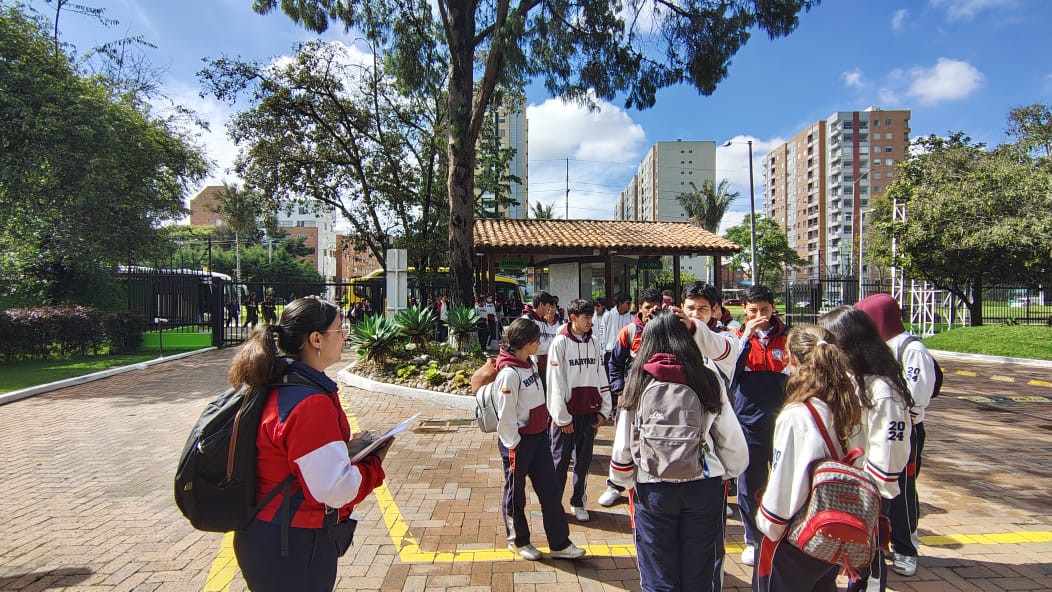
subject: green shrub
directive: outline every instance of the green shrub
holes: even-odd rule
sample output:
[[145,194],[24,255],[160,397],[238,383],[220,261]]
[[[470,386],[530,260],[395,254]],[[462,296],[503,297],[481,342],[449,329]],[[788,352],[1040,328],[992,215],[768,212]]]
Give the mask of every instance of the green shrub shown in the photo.
[[431,386],[437,386],[445,381],[445,374],[436,366],[431,366],[424,372],[424,380]]
[[354,325],[348,339],[351,345],[355,347],[359,356],[369,361],[382,365],[391,354],[402,337],[401,331],[396,323],[381,315],[368,315],[361,322]]
[[478,322],[481,318],[473,307],[451,306],[446,322],[449,329],[453,343],[458,352],[470,351],[472,345],[477,343]]
[[401,329],[402,333],[408,337],[414,344],[423,345],[428,342],[433,334],[437,318],[433,310],[429,308],[417,306],[412,306],[394,316],[395,321]]
[[396,375],[398,379],[403,381],[417,374],[418,370],[415,366],[407,364],[408,365],[401,365],[396,368]]
[[460,388],[470,386],[470,377],[465,373],[461,371],[454,374],[452,381],[452,386],[455,388]]
[[108,314],[103,317],[103,329],[107,340],[110,345],[110,354],[116,354],[135,352],[141,347],[146,326],[144,318],[140,313],[133,311],[121,311]]
[[64,305],[5,310],[0,315],[0,354],[9,359],[28,357],[46,358],[52,355],[64,355],[97,353],[105,341],[102,323],[102,313],[95,308],[72,305]]

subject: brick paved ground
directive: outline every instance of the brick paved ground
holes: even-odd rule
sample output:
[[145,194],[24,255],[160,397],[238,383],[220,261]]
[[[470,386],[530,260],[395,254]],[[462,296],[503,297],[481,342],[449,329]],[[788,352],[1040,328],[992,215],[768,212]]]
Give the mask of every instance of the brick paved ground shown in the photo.
[[[219,390],[231,351],[205,354],[0,406],[0,590],[203,590],[215,565],[211,585],[228,583],[231,590],[245,589],[239,576],[224,577],[223,536],[193,531],[171,502],[171,478],[183,441],[205,402]],[[458,423],[470,414],[410,399],[345,388],[346,406],[363,428],[385,428],[416,412],[428,423],[400,436],[387,461],[388,487],[359,507],[360,524],[355,546],[341,562],[338,590],[560,591],[639,590],[638,575],[632,556],[598,556],[574,562],[508,560],[498,508],[502,478],[494,437]],[[1048,444],[1052,421],[1052,403],[1003,401],[979,404],[955,398],[959,395],[1030,395],[1052,398],[1052,388],[1025,384],[1030,380],[1049,380],[1050,371],[947,361],[947,385],[929,414],[926,462],[921,484],[925,512],[920,533],[938,546],[924,546],[918,576],[906,579],[891,575],[891,589],[899,592],[946,591],[1052,590],[1052,456]],[[592,521],[581,525],[570,518],[572,540],[595,551],[626,549],[632,543],[624,504],[608,509],[592,508]],[[601,430],[589,490],[593,499],[600,493],[613,429]],[[731,552],[725,590],[747,590],[748,573]],[[535,543],[544,546],[537,503],[533,499]],[[740,524],[732,520],[729,541],[733,552],[741,535]],[[1031,533],[1026,535],[950,539],[935,536]],[[988,378],[992,375],[1019,377],[1015,383]],[[977,376],[955,375],[956,370],[975,372]]]

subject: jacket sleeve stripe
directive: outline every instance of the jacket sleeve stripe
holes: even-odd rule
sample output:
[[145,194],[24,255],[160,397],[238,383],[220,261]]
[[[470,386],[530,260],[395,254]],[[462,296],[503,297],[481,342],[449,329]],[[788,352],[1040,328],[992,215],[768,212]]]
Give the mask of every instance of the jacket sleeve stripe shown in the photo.
[[767,507],[761,506],[760,511],[765,519],[776,525],[782,526],[788,524],[789,520],[781,517],[771,512]]
[[619,463],[613,460],[612,459],[610,465],[612,469],[616,471],[625,473],[634,471],[635,467],[634,463],[631,462],[627,463]]
[[865,469],[868,472],[878,479],[885,482],[897,482],[898,478],[898,474],[890,474],[884,471],[870,462],[867,462]]
[[731,347],[730,343],[725,341],[725,349],[723,353],[719,356],[711,359],[714,361],[719,361],[724,359],[728,357],[731,352]]

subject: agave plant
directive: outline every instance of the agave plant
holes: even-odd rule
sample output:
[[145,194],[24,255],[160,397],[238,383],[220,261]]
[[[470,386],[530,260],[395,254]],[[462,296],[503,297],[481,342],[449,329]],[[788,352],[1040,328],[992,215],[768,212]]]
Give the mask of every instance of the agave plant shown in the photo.
[[412,306],[396,315],[394,320],[400,328],[402,333],[409,338],[412,342],[422,346],[428,341],[433,333],[437,318],[433,310],[429,308],[417,306]]
[[449,328],[451,344],[458,352],[463,353],[470,350],[472,345],[477,341],[478,322],[481,318],[473,307],[457,306],[451,306],[446,322]]
[[360,322],[354,325],[348,339],[351,345],[356,348],[358,355],[365,359],[382,365],[403,336],[398,324],[382,315],[368,315]]

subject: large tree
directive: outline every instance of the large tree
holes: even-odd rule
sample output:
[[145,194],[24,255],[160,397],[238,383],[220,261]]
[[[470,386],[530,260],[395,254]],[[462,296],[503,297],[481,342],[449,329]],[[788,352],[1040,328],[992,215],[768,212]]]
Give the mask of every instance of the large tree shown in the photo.
[[739,196],[739,192],[729,190],[730,185],[728,179],[722,179],[717,187],[711,180],[705,180],[700,189],[691,181],[691,192],[681,194],[676,198],[684,208],[692,223],[713,233],[717,232],[720,224],[728,208]]
[[635,0],[626,4],[607,0],[553,1],[469,0],[359,0],[253,0],[253,9],[265,14],[279,7],[294,21],[320,33],[334,20],[382,43],[399,78],[410,87],[418,80],[420,65],[439,55],[448,60],[447,94],[449,123],[448,134],[449,255],[454,303],[470,304],[473,292],[473,242],[475,147],[497,85],[518,82],[538,76],[552,94],[576,100],[613,99],[622,93],[627,107],[648,108],[654,105],[658,89],[687,82],[707,96],[726,75],[731,57],[747,42],[753,30],[765,31],[771,38],[787,35],[797,26],[799,13],[817,4],[819,0],[687,0],[679,2]]
[[1052,157],[1052,108],[1043,104],[1035,104],[1028,106],[1013,108],[1009,114],[1009,122],[1008,135],[1016,140],[1019,145],[1027,150],[1035,153],[1046,158]]
[[83,76],[74,67],[64,49],[57,50],[47,22],[17,6],[0,5],[0,239],[0,277],[21,302],[95,302],[117,263],[135,262],[159,246],[158,224],[184,214],[183,196],[208,170],[207,162],[174,120],[156,116],[135,92],[114,92],[114,86],[96,76]]
[[[999,283],[1024,283],[1036,286],[1052,273],[1052,177],[1028,155],[1027,149],[1010,143],[988,151],[983,144],[973,142],[961,131],[944,138],[933,135],[915,140],[911,157],[899,165],[900,172],[883,197],[874,200],[873,223],[868,225],[867,251],[872,259],[885,266],[897,266],[908,277],[923,278],[959,297],[968,305],[972,324],[982,325],[982,287]],[[894,202],[905,210],[905,220],[893,221],[892,212]],[[897,256],[892,257],[891,241],[895,241]]]
[[777,290],[785,274],[807,264],[807,260],[802,258],[789,244],[786,234],[774,219],[760,216],[756,217],[756,258],[759,275],[749,268],[751,259],[751,233],[750,216],[746,216],[741,224],[727,229],[725,238],[742,246],[743,250],[732,257],[728,264],[733,268],[747,270],[754,282]]

